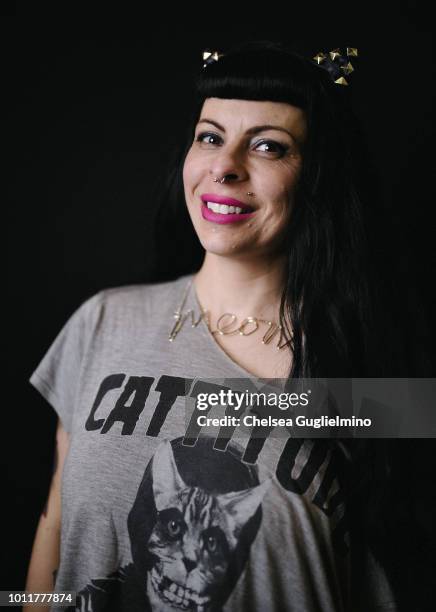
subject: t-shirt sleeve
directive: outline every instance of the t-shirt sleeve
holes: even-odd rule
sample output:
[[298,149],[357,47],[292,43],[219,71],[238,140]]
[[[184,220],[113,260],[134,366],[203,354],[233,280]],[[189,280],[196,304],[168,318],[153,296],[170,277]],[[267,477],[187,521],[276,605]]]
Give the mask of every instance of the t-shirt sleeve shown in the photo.
[[65,430],[70,434],[72,427],[73,415],[80,373],[89,344],[97,329],[97,325],[101,310],[103,290],[87,299],[76,309],[66,322],[29,378],[30,384],[36,388],[54,409],[60,419]]

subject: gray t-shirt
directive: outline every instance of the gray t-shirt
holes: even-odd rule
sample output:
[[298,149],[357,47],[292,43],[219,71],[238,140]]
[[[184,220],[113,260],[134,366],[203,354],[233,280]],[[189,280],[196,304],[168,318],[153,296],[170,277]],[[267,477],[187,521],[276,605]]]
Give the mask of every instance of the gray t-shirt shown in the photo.
[[[217,427],[191,428],[189,399],[204,379],[219,381],[242,378],[256,382],[256,378],[237,364],[216,343],[203,320],[195,329],[188,320],[172,342],[167,339],[175,321],[174,316],[192,274],[170,282],[109,288],[90,297],[71,315],[29,380],[55,409],[71,438],[62,478],[62,516],[60,562],[54,591],[77,591],[77,610],[156,611],[292,612],[357,610],[349,597],[350,559],[346,511],[339,473],[346,456],[328,440],[304,440],[285,435],[270,435],[264,439],[252,438],[234,428],[226,435]],[[377,594],[378,606],[364,608],[391,611],[389,590]],[[194,290],[189,291],[185,308],[199,312]],[[370,588],[362,583],[362,596]]]

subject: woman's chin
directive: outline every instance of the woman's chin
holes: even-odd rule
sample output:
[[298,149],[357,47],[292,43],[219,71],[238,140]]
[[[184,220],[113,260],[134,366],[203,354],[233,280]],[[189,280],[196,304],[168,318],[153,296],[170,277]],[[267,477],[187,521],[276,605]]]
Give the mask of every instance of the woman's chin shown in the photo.
[[252,250],[252,246],[249,245],[246,240],[235,238],[232,240],[218,236],[200,236],[200,241],[206,252],[222,256],[248,255]]

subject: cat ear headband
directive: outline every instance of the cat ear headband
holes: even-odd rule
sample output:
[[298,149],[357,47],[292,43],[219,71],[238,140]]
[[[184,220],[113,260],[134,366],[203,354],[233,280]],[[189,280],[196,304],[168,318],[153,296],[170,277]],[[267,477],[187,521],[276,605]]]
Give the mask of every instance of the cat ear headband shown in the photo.
[[327,70],[334,83],[341,85],[349,85],[344,75],[348,76],[350,74],[355,70],[349,59],[351,57],[358,57],[358,52],[357,48],[350,48],[346,47],[346,53],[343,54],[339,48],[333,50],[328,53],[320,52],[312,59],[318,65]]
[[[355,70],[350,61],[349,57],[358,57],[358,48],[347,48],[345,54],[338,48],[327,53],[319,52],[313,57],[311,61],[328,72],[332,81],[336,84],[345,86],[349,84],[345,78]],[[203,68],[219,60],[224,54],[217,51],[204,50],[202,55],[203,57]]]

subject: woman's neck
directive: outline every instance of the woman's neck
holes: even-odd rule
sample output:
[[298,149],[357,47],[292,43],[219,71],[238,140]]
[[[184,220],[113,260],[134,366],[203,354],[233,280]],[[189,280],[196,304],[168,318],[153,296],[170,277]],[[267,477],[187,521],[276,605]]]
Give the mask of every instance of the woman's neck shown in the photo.
[[203,308],[207,310],[214,316],[219,316],[225,312],[231,312],[242,318],[249,316],[278,318],[279,306],[285,280],[285,270],[286,260],[284,255],[269,259],[264,258],[257,260],[244,260],[225,257],[207,252],[202,266],[194,278],[194,285],[198,299]]

